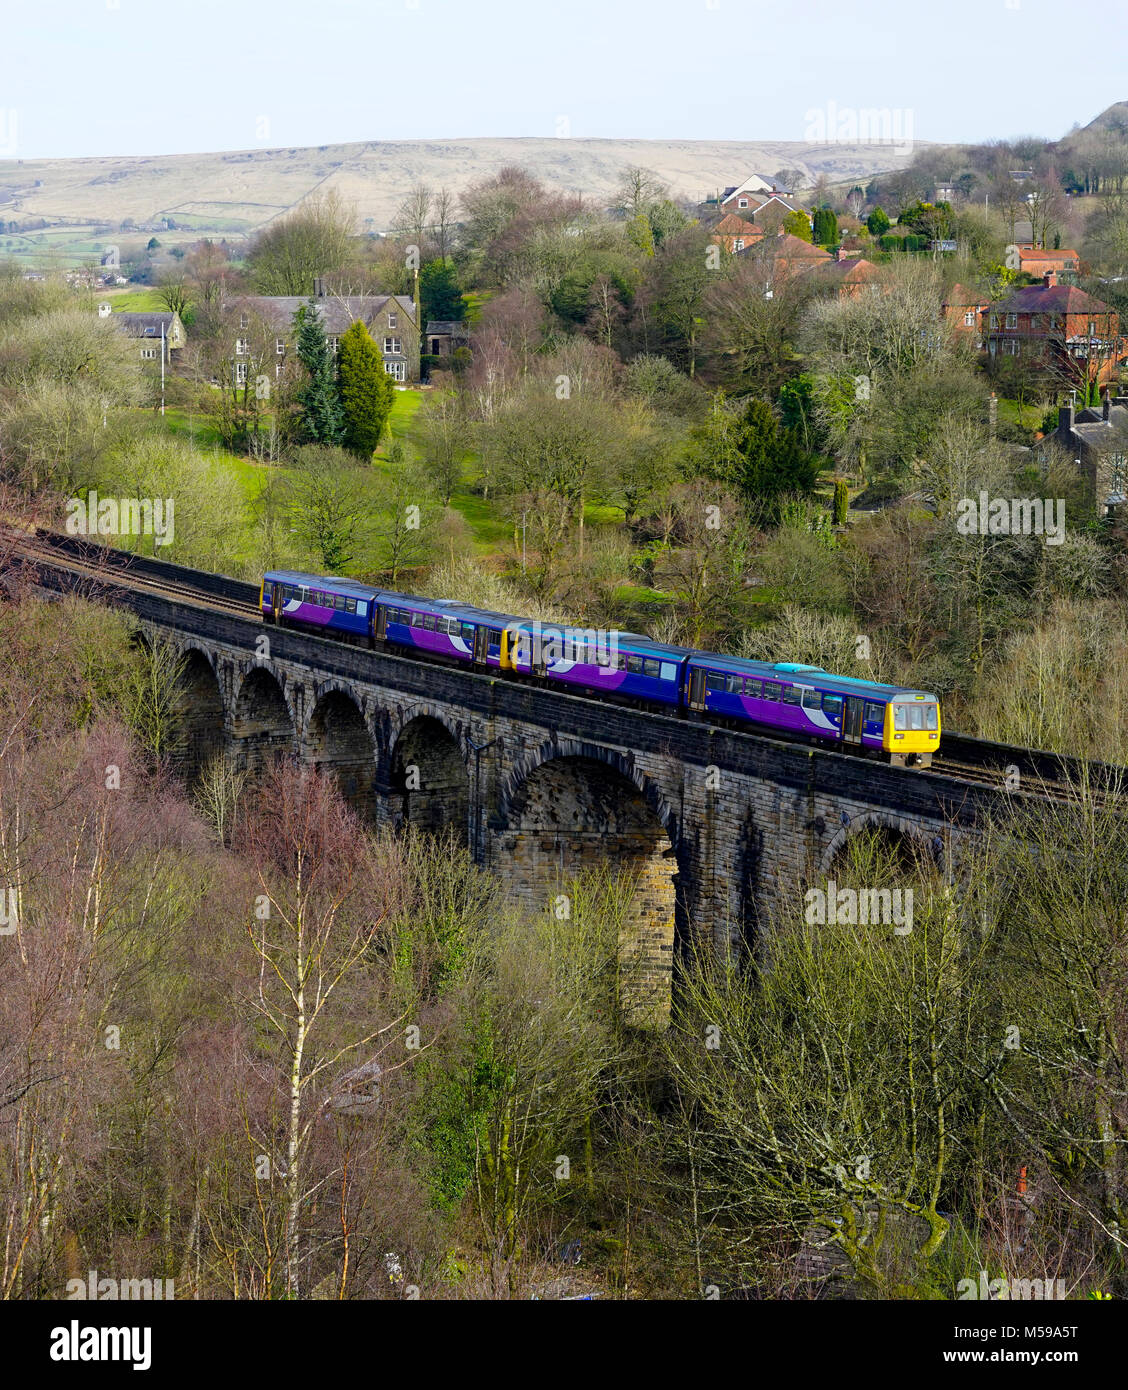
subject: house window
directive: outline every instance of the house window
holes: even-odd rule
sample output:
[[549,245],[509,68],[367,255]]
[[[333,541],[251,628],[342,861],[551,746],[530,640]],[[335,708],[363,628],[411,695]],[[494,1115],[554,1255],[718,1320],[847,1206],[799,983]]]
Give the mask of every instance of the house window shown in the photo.
[[965,326],[970,327],[974,327],[975,323],[975,312],[972,310],[965,312],[963,321]]
[[235,346],[236,355],[242,356],[249,355],[249,340],[242,338],[237,338]]
[[234,363],[234,381],[237,386],[246,384],[248,376],[248,363]]
[[145,360],[155,360],[158,355],[158,350],[154,348],[141,348],[141,358]]
[[749,207],[749,200],[746,198],[740,198],[738,201],[738,207],[743,209]]
[[275,344],[276,356],[284,356],[286,349],[285,339],[277,338]]
[[330,351],[334,354],[338,353],[339,337],[335,335],[327,337],[327,344]]
[[1088,320],[1088,329],[1087,331],[1089,336],[1094,336],[1096,332],[1095,320]]
[[394,313],[389,313],[388,318],[388,328],[392,330],[396,329],[398,325],[398,316]]
[[397,381],[406,381],[406,364],[402,362],[385,362],[385,371]]
[[1019,344],[1017,339],[1005,339],[1003,342],[1003,350],[1005,355],[1015,356],[1019,355]]
[[734,253],[744,250],[744,242],[743,238],[735,238],[733,246]]
[[998,328],[998,315],[991,313],[989,322],[991,330],[994,330]]
[[385,337],[383,341],[383,350],[385,354],[399,354],[402,350],[402,340],[398,337]]
[[1039,325],[1039,315],[1035,314],[1030,314],[1029,326],[1032,331],[1037,329]]
[[1018,318],[1017,313],[1008,313],[1006,316],[1005,326],[1008,328],[1017,328],[1018,324]]
[[241,329],[245,329],[249,327],[249,319],[247,313],[242,313],[240,316],[240,323],[239,325]]

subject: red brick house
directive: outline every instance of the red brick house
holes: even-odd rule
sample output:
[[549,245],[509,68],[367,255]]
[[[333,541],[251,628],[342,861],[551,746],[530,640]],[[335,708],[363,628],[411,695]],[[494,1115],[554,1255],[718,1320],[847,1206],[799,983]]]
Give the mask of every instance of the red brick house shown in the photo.
[[1075,283],[1080,269],[1080,257],[1076,250],[1066,248],[1060,249],[1046,249],[1027,244],[1018,246],[1019,269],[1035,278],[1041,278],[1051,272],[1055,272],[1060,283],[1064,284]]
[[734,254],[742,251],[764,235],[763,229],[733,214],[728,214],[713,229],[711,240],[714,244],[722,246],[727,253]]
[[837,257],[827,262],[815,262],[812,267],[811,280],[821,285],[832,286],[839,298],[853,298],[860,294],[864,286],[880,281],[883,275],[879,268],[864,258],[844,256],[840,250]]
[[986,339],[988,355],[993,359],[1017,358],[1033,370],[1080,384],[1096,381],[1102,384],[1118,376],[1120,364],[1128,354],[1120,332],[1119,315],[1108,305],[1076,287],[1057,284],[1055,271],[1047,272],[1041,285],[1022,288],[988,307]]
[[983,347],[983,335],[984,317],[990,306],[990,299],[985,295],[957,282],[942,302],[941,317],[956,332],[973,340],[977,348]]
[[741,254],[761,256],[774,263],[774,274],[785,277],[809,272],[818,266],[831,264],[832,258],[828,252],[789,233],[780,232],[774,236],[764,236]]

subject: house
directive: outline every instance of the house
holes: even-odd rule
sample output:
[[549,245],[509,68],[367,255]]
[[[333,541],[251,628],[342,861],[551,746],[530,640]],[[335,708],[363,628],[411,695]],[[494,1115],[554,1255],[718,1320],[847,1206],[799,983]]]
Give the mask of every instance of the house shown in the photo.
[[466,324],[458,321],[428,321],[426,325],[426,348],[429,355],[442,358],[450,358],[458,348],[468,346],[470,334]]
[[778,195],[783,198],[793,197],[792,191],[779,185],[773,180],[768,180],[753,173],[741,185],[725,188],[719,200],[722,207],[728,210],[749,210],[753,205],[752,199],[757,196],[767,196]]
[[[252,320],[267,323],[274,331],[275,376],[280,375],[284,362],[293,349],[293,319],[299,307],[312,303],[325,332],[330,351],[336,354],[340,338],[355,321],[363,322],[382,352],[385,371],[398,382],[417,381],[419,376],[420,338],[414,301],[408,295],[341,296],[325,293],[319,280],[313,296],[247,296],[223,307],[239,317],[234,331],[251,328]],[[236,336],[233,346],[233,368],[235,383],[241,386],[247,379],[252,353],[250,340]]]
[[1100,408],[1087,408],[1077,412],[1072,405],[1060,406],[1057,429],[1048,435],[1043,443],[1055,443],[1076,460],[1088,486],[1090,496],[1099,511],[1123,504],[1128,486],[1128,396],[1113,397],[1106,390]]
[[840,248],[835,258],[828,261],[812,261],[810,280],[815,285],[832,287],[839,298],[852,298],[860,294],[864,286],[881,280],[882,272],[878,267],[864,258],[846,256]]
[[754,241],[764,235],[763,229],[748,221],[733,214],[728,214],[714,227],[710,239],[713,244],[720,246],[730,255],[742,251]]
[[740,254],[770,261],[773,267],[772,274],[781,278],[807,273],[819,266],[831,263],[832,258],[827,251],[790,234],[781,232],[773,236],[767,234],[754,242]]
[[1037,279],[1041,278],[1051,271],[1055,272],[1059,284],[1076,284],[1076,277],[1080,269],[1080,258],[1078,252],[1072,249],[1046,249],[1027,244],[1018,246],[1019,269]]
[[1081,381],[1106,382],[1116,375],[1126,355],[1117,313],[1109,306],[1076,287],[1058,285],[1054,270],[1044,275],[1042,284],[1019,289],[1006,298],[988,306],[986,341],[991,358],[1018,358],[1034,370]]
[[765,230],[775,230],[788,214],[800,211],[797,204],[776,193],[762,193],[750,192],[735,199],[722,203],[722,209],[727,212],[761,224]]
[[108,300],[98,305],[98,318],[110,319],[129,338],[137,340],[141,361],[160,363],[163,343],[166,363],[174,362],[187,342],[187,335],[179,315],[173,312],[129,312],[113,313]]
[[941,305],[941,317],[959,335],[973,339],[976,348],[982,349],[984,317],[990,305],[990,299],[980,292],[972,290],[957,282],[946,296]]

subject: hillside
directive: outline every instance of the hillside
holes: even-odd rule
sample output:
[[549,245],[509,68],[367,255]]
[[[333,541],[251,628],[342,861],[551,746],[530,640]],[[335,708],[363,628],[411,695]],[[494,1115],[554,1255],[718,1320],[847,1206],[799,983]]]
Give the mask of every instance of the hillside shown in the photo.
[[822,173],[835,182],[866,177],[905,164],[909,157],[899,145],[781,142],[513,139],[482,139],[447,141],[357,142],[317,147],[158,157],[0,161],[0,217],[117,225],[126,218],[143,224],[167,216],[186,227],[239,234],[253,230],[317,190],[335,189],[357,205],[359,217],[377,230],[386,229],[407,190],[419,181],[459,191],[511,163],[526,166],[553,187],[607,200],[626,166],[642,165],[660,176],[678,196],[700,199],[756,170],[769,175],[784,167],[804,171],[811,183]]

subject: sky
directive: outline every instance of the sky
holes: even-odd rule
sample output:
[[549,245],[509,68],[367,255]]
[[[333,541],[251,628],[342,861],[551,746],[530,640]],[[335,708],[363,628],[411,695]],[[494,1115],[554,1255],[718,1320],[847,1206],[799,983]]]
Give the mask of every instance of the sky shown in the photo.
[[541,136],[759,141],[810,139],[824,111],[888,110],[915,139],[960,142],[1032,134],[1057,138],[1128,95],[1128,28],[1104,0],[1070,0],[1066,17],[1058,0],[634,0],[31,0],[0,0],[0,158],[146,155],[314,145],[346,141]]

